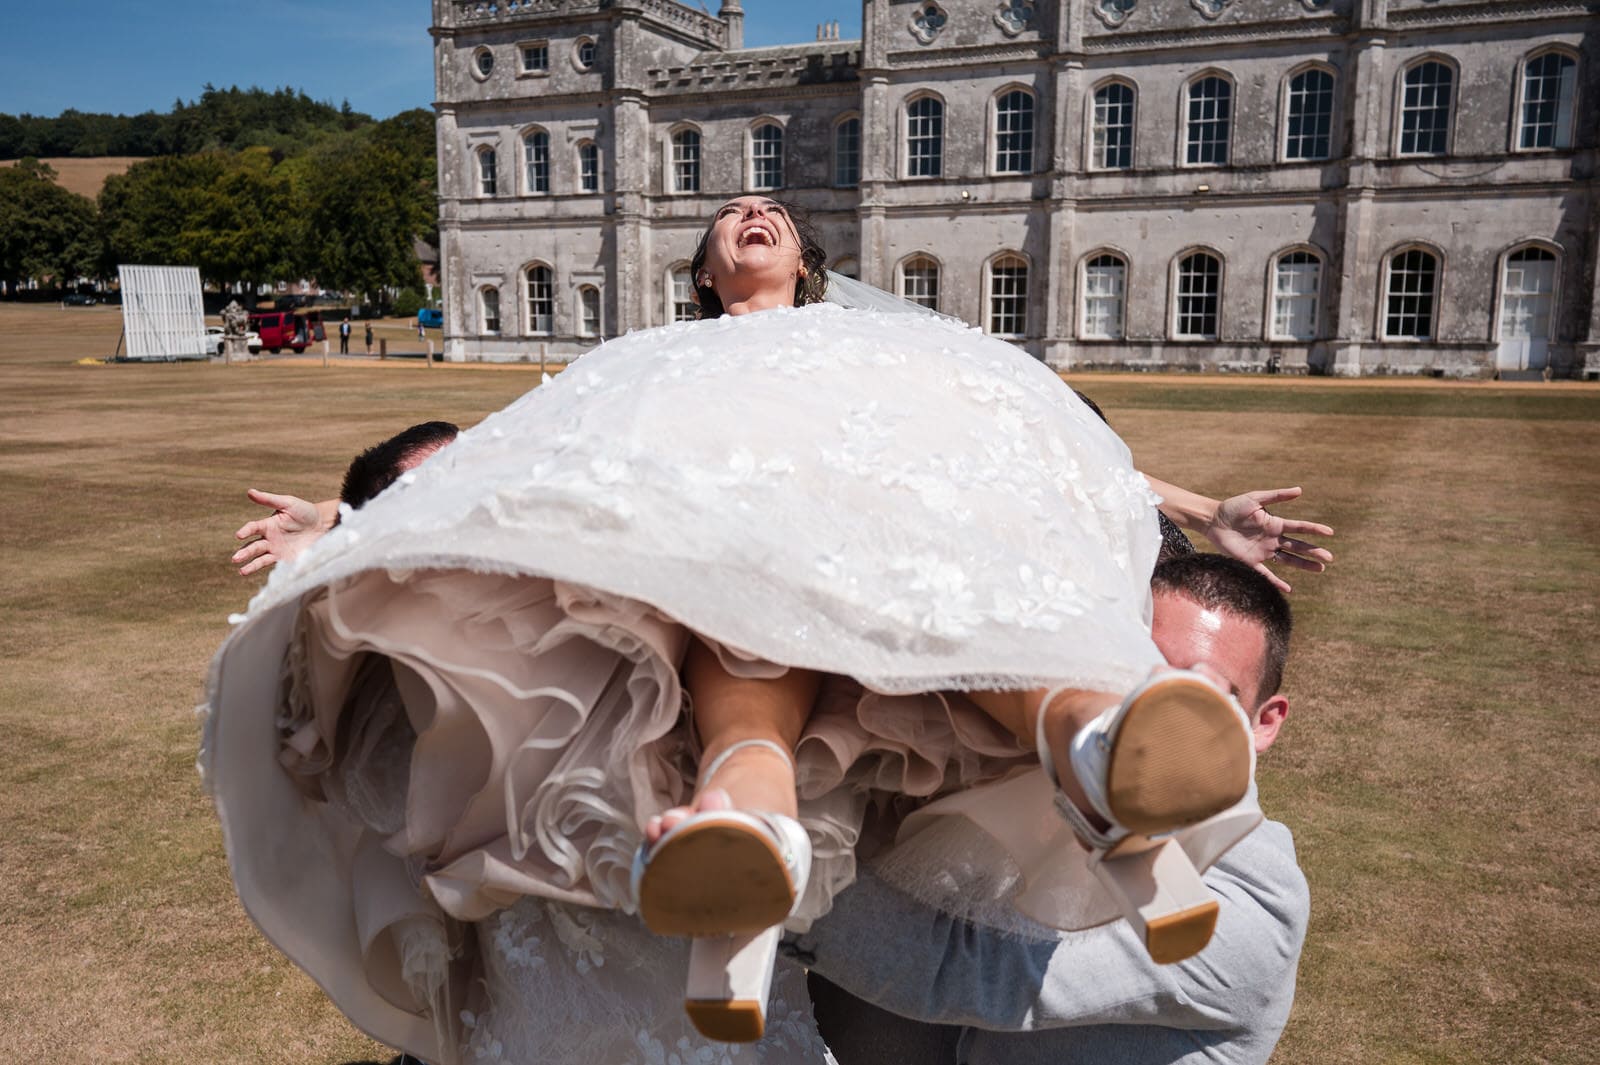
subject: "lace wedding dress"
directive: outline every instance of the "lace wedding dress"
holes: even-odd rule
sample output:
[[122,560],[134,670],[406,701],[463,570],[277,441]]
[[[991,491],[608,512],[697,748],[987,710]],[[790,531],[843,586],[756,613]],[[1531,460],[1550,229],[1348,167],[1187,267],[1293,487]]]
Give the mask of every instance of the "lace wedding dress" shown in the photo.
[[801,816],[817,855],[797,924],[817,918],[851,879],[867,807],[904,795],[919,800],[1005,777],[1034,757],[959,693],[1058,684],[1126,691],[1160,661],[1147,632],[1148,579],[1158,544],[1153,498],[1120,440],[1046,368],[1012,346],[941,318],[847,310],[825,304],[649,329],[609,342],[459,438],[270,579],[213,660],[202,764],[219,810],[235,882],[250,916],[365,1031],[426,1058],[558,1062],[822,1062],[798,970],[780,972],[768,1039],[745,1048],[695,1038],[679,1009],[686,943],[651,938],[630,914],[628,870],[646,818],[690,797],[696,754],[677,668],[691,631],[712,644],[729,670],[757,676],[803,666],[830,674],[797,753]]

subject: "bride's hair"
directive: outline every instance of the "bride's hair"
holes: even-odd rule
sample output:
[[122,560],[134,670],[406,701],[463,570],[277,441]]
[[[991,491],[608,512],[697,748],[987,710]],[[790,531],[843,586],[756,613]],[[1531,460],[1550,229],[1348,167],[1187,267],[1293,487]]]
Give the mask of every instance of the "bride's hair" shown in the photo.
[[[797,278],[793,305],[800,306],[822,302],[827,287],[826,254],[816,230],[810,221],[808,213],[791,202],[772,200],[784,212],[793,226],[801,247],[801,263],[805,268],[805,276]],[[690,263],[691,282],[698,299],[698,317],[704,319],[720,317],[725,313],[721,300],[710,286],[700,286],[699,281],[704,266],[711,229],[709,225],[699,241]]]

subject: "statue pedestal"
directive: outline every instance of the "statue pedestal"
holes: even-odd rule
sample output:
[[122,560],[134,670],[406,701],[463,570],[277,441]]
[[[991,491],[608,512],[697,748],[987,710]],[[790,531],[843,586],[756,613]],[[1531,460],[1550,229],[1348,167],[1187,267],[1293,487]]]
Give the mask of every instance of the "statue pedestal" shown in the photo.
[[245,362],[252,361],[255,357],[248,350],[247,338],[242,335],[224,335],[223,359],[224,363]]

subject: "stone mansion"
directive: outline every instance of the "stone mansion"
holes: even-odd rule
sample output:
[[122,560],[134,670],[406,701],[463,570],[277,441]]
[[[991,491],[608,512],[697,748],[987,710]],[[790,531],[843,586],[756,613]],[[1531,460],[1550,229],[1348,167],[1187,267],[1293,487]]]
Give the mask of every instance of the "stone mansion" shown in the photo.
[[809,209],[837,270],[965,319],[1061,368],[1221,367],[1338,373],[1600,373],[1600,0],[864,0],[861,41],[820,26],[816,42],[745,49],[740,0],[722,0],[717,14],[670,0],[433,0],[445,347],[449,359],[568,359],[609,335],[693,316],[687,262],[716,205],[736,194],[765,191]]

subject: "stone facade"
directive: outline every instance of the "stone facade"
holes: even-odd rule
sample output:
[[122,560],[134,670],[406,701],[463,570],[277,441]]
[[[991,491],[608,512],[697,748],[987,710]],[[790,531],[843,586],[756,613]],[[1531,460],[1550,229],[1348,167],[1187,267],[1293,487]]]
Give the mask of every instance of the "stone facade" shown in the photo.
[[1600,0],[864,0],[862,38],[746,50],[738,0],[724,0],[717,18],[670,0],[433,0],[446,350],[460,359],[567,359],[599,337],[669,321],[686,309],[674,287],[712,210],[729,196],[768,189],[811,210],[836,268],[982,325],[1059,367],[1282,368],[1335,373],[1600,373],[1600,107]]

